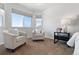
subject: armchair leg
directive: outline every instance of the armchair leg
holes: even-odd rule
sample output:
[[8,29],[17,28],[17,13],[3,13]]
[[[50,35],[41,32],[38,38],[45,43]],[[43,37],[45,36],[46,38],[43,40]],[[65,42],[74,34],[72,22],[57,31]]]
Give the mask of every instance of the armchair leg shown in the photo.
[[10,50],[13,52],[15,52],[15,49]]
[[60,40],[56,39],[58,40],[54,39],[54,44],[58,42]]
[[26,44],[26,43],[27,42],[23,43]]
[[16,49],[11,49],[5,48],[8,50],[12,52],[15,52]]

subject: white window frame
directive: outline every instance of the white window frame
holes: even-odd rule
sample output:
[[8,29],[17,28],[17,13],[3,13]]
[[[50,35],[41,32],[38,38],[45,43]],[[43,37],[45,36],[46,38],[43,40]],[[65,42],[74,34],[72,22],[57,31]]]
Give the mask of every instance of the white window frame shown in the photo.
[[36,24],[35,25],[36,28],[40,26],[36,26],[37,24],[37,19],[42,19],[41,22],[41,27],[43,27],[43,21],[42,17],[37,17],[35,21]]

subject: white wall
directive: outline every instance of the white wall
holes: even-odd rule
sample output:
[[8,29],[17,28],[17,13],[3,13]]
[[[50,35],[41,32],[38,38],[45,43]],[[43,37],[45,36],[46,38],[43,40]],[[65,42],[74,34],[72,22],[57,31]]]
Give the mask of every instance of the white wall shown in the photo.
[[[50,8],[44,11],[43,16],[44,24],[43,25],[43,29],[44,29],[46,33],[46,37],[53,38],[53,34],[56,30],[57,27],[60,26],[60,22],[63,17],[67,16],[76,15],[74,14],[79,14],[79,4],[70,4],[72,3],[68,4],[67,3],[65,4],[58,4],[58,6],[53,7],[53,6]],[[74,29],[75,31],[74,26],[73,27],[71,26],[72,27],[68,30],[71,30],[73,33]],[[79,23],[76,28],[76,31],[79,30],[79,29],[78,25],[79,27]]]
[[2,3],[0,3],[0,8],[4,9],[4,4]]
[[4,10],[3,9],[4,5],[2,4],[0,4],[0,16],[2,16],[2,26],[0,28],[0,45],[3,44],[3,40],[4,42],[3,37],[3,33],[4,21],[3,23],[4,19]]
[[0,45],[4,43],[3,35],[3,31],[2,33],[3,29],[4,28],[0,27]]
[[74,18],[72,17],[70,25],[68,25],[68,32],[71,32],[71,35],[76,32],[79,32],[79,14],[77,15],[73,15],[76,17]]

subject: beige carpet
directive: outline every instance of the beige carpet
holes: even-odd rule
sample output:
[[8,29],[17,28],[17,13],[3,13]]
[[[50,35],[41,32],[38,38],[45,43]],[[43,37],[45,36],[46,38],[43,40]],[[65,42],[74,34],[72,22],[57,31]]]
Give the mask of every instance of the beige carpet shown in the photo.
[[71,55],[73,52],[73,48],[69,48],[66,44],[67,43],[59,41],[58,43],[54,44],[52,39],[45,39],[44,41],[40,41],[34,42],[30,39],[28,40],[27,40],[26,44],[20,47],[14,52],[12,52],[6,49],[5,48],[4,46],[0,46],[0,54],[3,55]]

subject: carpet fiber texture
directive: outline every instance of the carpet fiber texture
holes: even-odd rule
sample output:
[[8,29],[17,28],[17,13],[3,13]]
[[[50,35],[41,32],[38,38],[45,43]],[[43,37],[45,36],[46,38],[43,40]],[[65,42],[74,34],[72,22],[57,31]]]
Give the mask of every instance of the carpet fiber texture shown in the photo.
[[73,53],[73,48],[68,47],[65,42],[60,41],[55,44],[54,44],[52,39],[44,39],[44,41],[33,41],[30,39],[29,39],[25,42],[27,43],[17,49],[16,48],[15,52],[13,52],[9,50],[8,50],[3,46],[5,45],[0,46],[0,55],[72,55]]

